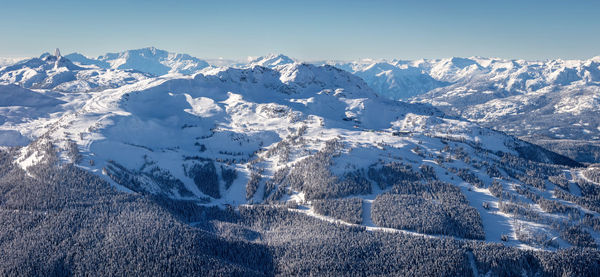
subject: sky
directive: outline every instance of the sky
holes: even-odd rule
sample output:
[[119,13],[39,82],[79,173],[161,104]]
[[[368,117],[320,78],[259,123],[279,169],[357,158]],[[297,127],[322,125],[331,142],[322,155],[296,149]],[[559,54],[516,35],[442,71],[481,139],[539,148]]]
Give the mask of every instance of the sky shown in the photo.
[[480,56],[535,60],[556,59],[585,59],[600,55],[600,1],[594,0],[493,1],[487,0],[460,1],[440,0],[401,1],[355,0],[336,1],[320,0],[273,1],[245,0],[198,1],[114,0],[53,0],[0,0],[0,57],[19,57],[38,56],[59,47],[63,54],[77,52],[90,56],[152,46],[174,52],[185,53],[202,58],[244,59],[269,53],[281,53],[302,60],[350,60],[364,58],[408,59]]

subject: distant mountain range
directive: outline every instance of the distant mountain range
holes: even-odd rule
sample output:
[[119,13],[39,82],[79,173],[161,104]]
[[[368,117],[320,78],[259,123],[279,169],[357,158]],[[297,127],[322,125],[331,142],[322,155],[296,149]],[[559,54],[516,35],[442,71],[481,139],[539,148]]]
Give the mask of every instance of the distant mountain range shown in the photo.
[[459,116],[482,125],[512,134],[541,145],[580,161],[591,162],[600,162],[600,114],[598,109],[600,102],[600,56],[587,60],[555,60],[540,62],[483,58],[456,58],[436,60],[402,61],[340,64],[335,65],[360,76],[381,95],[393,99],[402,99],[406,101],[428,103],[450,115]]

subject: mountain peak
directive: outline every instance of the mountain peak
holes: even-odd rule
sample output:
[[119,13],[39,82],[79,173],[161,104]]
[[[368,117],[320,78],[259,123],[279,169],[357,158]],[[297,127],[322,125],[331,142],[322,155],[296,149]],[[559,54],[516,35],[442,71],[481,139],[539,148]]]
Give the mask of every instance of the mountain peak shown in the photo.
[[449,63],[459,68],[464,68],[468,67],[472,65],[477,65],[479,64],[475,61],[471,59],[467,58],[455,57],[451,57],[453,58],[449,59]]
[[125,51],[128,52],[136,52],[147,53],[153,55],[160,55],[169,54],[169,52],[165,50],[159,49],[153,46],[149,46],[151,47],[147,47],[133,50]]
[[295,63],[295,61],[287,56],[286,56],[282,54],[276,54],[272,53],[265,56],[263,56],[253,59],[250,60],[249,65],[253,66],[257,65],[271,68],[276,66]]
[[206,62],[186,54],[181,54],[173,53],[151,46],[151,47],[129,50],[117,53],[108,53],[95,59],[108,64],[107,68],[120,69],[132,69],[158,76],[173,73],[192,74],[210,65]]

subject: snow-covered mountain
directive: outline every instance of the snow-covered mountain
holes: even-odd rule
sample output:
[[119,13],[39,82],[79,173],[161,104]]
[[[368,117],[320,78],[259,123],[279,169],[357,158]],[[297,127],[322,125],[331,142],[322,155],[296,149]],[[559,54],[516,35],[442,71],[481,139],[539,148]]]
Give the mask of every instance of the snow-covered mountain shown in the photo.
[[566,61],[558,60],[543,62],[509,61],[494,59],[472,59],[480,67],[472,74],[467,74],[448,86],[437,88],[417,97],[413,101],[430,103],[450,114],[457,115],[489,127],[506,132],[543,145],[580,161],[593,162],[600,161],[600,149],[597,144],[600,140],[600,121],[598,111],[598,97],[600,90],[600,59],[594,58],[589,60],[575,61]]
[[145,73],[129,70],[117,70],[97,68],[92,68],[74,64],[71,60],[58,54],[52,55],[45,53],[38,58],[34,58],[23,60],[12,65],[0,68],[0,84],[16,84],[25,88],[38,89],[51,89],[56,91],[69,92],[84,92],[94,90],[100,90],[111,87],[117,87],[127,84],[133,83],[143,79],[147,79],[150,75]]
[[436,88],[450,84],[445,81],[436,79],[428,74],[422,69],[416,66],[396,61],[389,63],[382,61],[377,62],[363,61],[349,63],[333,63],[333,65],[353,73],[362,78],[379,94],[390,99],[404,99],[421,94]]
[[281,65],[292,64],[296,62],[292,59],[282,54],[268,54],[268,55],[255,58],[249,60],[247,64],[243,66],[251,67],[256,66],[261,66],[271,68]]
[[58,84],[75,80],[75,72],[83,69],[61,56],[54,56],[46,53],[38,58],[34,58],[22,61],[12,65],[0,69],[0,81],[13,84],[20,84],[25,87],[31,87],[50,88],[54,87]]
[[[390,62],[383,60],[365,59],[351,62],[341,61],[314,61],[309,63],[319,65],[326,64],[334,66],[352,73],[364,79],[370,87],[374,89],[378,94],[391,99],[406,99],[449,84],[444,78],[437,79],[431,76],[428,71],[420,66],[418,62],[411,62],[395,60]],[[292,64],[295,60],[284,55],[278,54],[271,54],[252,59],[247,64],[238,64],[237,67],[249,67],[257,65],[273,68],[279,65]]]
[[431,60],[400,61],[364,60],[346,63],[342,62],[328,62],[363,78],[379,95],[392,99],[432,104],[448,114],[461,117],[522,138],[544,146],[578,160],[588,162],[600,162],[600,122],[598,112],[598,93],[600,82],[600,58],[596,57],[588,60],[560,60],[538,61],[508,60],[493,58],[472,57]]
[[[545,62],[474,57],[470,58],[455,58],[407,61],[364,60],[353,62],[328,62],[331,64],[363,77],[370,85],[375,84],[381,89],[380,93],[394,99],[404,99],[442,87],[463,85],[480,86],[488,85],[490,90],[500,90],[509,93],[522,93],[536,91],[542,88],[552,86],[563,86],[575,83],[586,84],[597,84],[600,79],[600,72],[598,68],[599,57],[586,60],[551,60]],[[421,86],[399,88],[394,78],[409,78],[416,84],[421,84]]]
[[[37,116],[4,122],[0,129],[5,130],[7,138],[18,135],[34,142],[18,150],[15,164],[27,170],[34,165],[45,163],[73,163],[100,176],[122,190],[134,193],[153,194],[209,205],[223,204],[233,205],[267,203],[278,205],[297,203],[290,210],[322,220],[417,236],[449,235],[457,239],[477,239],[517,246],[551,249],[582,243],[560,232],[577,222],[568,217],[575,211],[599,218],[597,206],[586,201],[594,196],[579,188],[576,182],[583,182],[583,171],[576,162],[513,137],[456,117],[450,117],[430,105],[394,101],[378,96],[362,78],[330,65],[321,66],[292,62],[263,67],[255,65],[242,68],[210,68],[192,76],[174,75],[147,78],[118,87],[83,93],[66,93],[53,90],[13,91],[11,95],[21,94],[42,105],[53,99],[58,110]],[[322,212],[322,202],[348,198],[358,198],[361,212],[351,221]],[[598,240],[598,230],[586,225],[577,230]],[[392,214],[407,213],[411,215],[399,221]],[[6,100],[9,109],[25,105]],[[417,210],[395,211],[403,207]],[[409,205],[403,201],[418,201]]]
[[179,73],[189,75],[209,66],[206,61],[184,54],[172,53],[152,47],[132,50],[116,53],[110,53],[94,58],[89,58],[78,53],[73,53],[66,56],[69,59],[81,65],[88,65],[106,69],[129,69],[147,73],[159,76],[170,73]]
[[[0,85],[0,124],[3,128],[0,128],[0,146],[21,146],[26,145],[31,141],[23,135],[18,130],[25,127],[30,122],[40,119],[45,122],[49,119],[51,113],[60,113],[64,110],[60,107],[67,104],[65,102],[55,98],[55,95],[48,95],[23,88],[16,85]],[[13,128],[16,126],[22,126],[19,128]]]

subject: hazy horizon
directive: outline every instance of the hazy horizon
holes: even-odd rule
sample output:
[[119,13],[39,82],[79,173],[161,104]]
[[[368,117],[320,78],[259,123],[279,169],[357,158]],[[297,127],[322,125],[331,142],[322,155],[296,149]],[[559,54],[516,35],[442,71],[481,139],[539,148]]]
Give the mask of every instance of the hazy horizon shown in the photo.
[[59,48],[65,53],[77,52],[93,57],[107,53],[152,46],[172,52],[185,53],[201,58],[244,60],[249,56],[260,56],[269,53],[280,53],[302,60],[354,60],[362,58],[407,60],[474,56],[532,60],[563,59],[586,59],[600,55],[600,37],[593,35],[600,27],[600,21],[595,14],[600,8],[600,2],[584,1],[503,1],[499,2],[477,1],[377,1],[368,3],[360,1],[304,1],[300,3],[282,3],[278,1],[231,1],[218,3],[201,1],[182,1],[167,4],[160,1],[52,1],[30,0],[3,3],[1,13],[5,23],[0,26],[0,37],[4,38],[0,50],[0,57],[30,57]]

